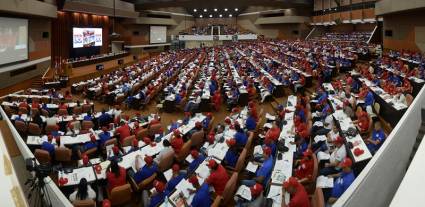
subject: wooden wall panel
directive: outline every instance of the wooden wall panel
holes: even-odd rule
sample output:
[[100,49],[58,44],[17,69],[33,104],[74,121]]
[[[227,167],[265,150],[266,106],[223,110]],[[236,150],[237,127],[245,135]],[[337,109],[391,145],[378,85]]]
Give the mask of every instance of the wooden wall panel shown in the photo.
[[353,21],[355,19],[362,19],[363,16],[362,11],[363,10],[353,10],[352,13],[352,17]]
[[101,16],[89,14],[85,14],[76,12],[66,12],[58,11],[57,18],[52,20],[52,44],[51,48],[52,54],[52,64],[55,64],[55,61],[59,61],[60,58],[63,59],[69,58],[70,52],[72,48],[72,27],[102,27],[102,45],[100,51],[101,54],[106,53],[110,50],[108,47],[110,43],[109,38],[111,23],[108,16]]
[[323,0],[314,0],[314,11],[322,10],[323,8]]
[[329,14],[323,16],[323,21],[326,22],[330,22],[331,20],[331,15]]
[[351,12],[349,11],[347,12],[341,12],[341,20],[351,20]]
[[374,18],[377,16],[375,16],[375,12],[374,8],[369,8],[371,9],[364,9],[363,12],[364,18],[369,18],[367,19]]

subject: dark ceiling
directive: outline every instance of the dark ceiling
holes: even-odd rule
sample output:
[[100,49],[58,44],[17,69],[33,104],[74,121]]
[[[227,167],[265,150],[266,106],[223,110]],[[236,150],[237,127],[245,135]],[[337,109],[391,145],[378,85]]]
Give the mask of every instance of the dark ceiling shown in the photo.
[[[243,13],[245,9],[249,6],[264,6],[280,8],[301,8],[312,7],[313,3],[313,0],[123,0],[129,2],[134,3],[137,11],[146,10],[153,10],[161,8],[170,7],[182,7],[186,8],[187,12],[195,17],[200,17],[201,14],[204,17],[209,17],[211,14],[214,17],[218,17],[221,15],[224,17],[228,17],[229,15],[236,16],[239,14]],[[204,12],[204,9],[207,9],[207,12]]]

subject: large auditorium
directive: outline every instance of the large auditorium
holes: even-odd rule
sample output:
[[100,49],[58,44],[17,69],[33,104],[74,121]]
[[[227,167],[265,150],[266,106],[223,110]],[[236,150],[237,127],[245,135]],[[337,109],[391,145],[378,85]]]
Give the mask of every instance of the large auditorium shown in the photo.
[[0,0],[0,207],[9,207],[302,207],[424,207],[425,165],[425,78],[425,0],[106,0]]

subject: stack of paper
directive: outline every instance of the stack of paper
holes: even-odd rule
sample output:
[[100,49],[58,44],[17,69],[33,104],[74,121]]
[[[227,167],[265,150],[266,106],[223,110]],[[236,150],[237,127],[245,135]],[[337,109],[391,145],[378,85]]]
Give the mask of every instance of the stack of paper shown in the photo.
[[257,171],[258,167],[258,165],[253,163],[254,162],[249,162],[246,167],[246,170],[250,172],[255,173]]
[[237,195],[249,201],[253,200],[252,199],[251,191],[249,187],[245,185],[241,185],[238,189],[236,193],[236,195]]
[[317,177],[316,183],[316,187],[325,188],[333,188],[334,180],[335,179],[326,176],[320,175],[322,176]]

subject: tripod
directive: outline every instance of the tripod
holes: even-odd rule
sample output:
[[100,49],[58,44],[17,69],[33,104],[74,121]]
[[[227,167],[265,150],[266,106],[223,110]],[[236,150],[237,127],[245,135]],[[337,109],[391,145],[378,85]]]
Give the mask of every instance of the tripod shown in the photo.
[[50,207],[52,206],[49,194],[48,194],[43,177],[42,177],[37,176],[33,178],[29,178],[25,183],[29,188],[27,191],[28,195],[27,196],[29,205],[35,207]]

